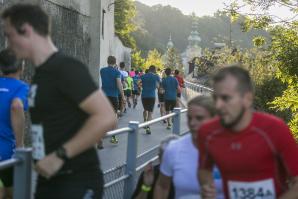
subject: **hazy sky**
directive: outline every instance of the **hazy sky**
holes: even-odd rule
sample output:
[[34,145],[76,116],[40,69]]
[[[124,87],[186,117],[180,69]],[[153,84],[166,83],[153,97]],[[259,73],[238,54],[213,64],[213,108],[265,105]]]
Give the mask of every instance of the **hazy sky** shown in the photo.
[[[227,4],[231,1],[229,0],[136,0],[151,6],[158,4],[166,5],[170,5],[179,9],[185,14],[190,14],[193,12],[195,12],[197,16],[211,15],[219,9],[225,8],[223,2],[227,3]],[[280,17],[289,17],[289,12],[286,8],[274,7],[276,8],[272,9],[270,13],[276,15]]]

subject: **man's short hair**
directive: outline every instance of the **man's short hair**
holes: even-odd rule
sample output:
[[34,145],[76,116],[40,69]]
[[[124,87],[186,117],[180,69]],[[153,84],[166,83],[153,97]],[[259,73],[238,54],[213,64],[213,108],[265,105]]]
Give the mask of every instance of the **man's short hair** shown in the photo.
[[120,68],[123,69],[125,68],[125,62],[120,62]]
[[171,68],[166,68],[165,70],[165,74],[168,76],[170,76],[172,71],[171,72]]
[[48,36],[50,33],[50,20],[49,16],[45,13],[40,6],[36,5],[29,4],[25,4],[21,3],[23,4],[16,4],[4,10],[4,11],[1,15],[2,19],[9,19],[11,24],[13,25],[19,34],[24,34],[24,32],[21,27],[26,23],[30,24],[37,33],[43,36]]
[[115,65],[116,63],[116,58],[113,56],[109,56],[107,60],[108,65]]
[[179,70],[176,69],[174,72],[176,76],[177,75],[179,74]]
[[6,75],[12,74],[18,72],[21,68],[21,63],[17,61],[16,57],[12,52],[7,49],[6,49],[0,52],[0,69],[3,74]]
[[149,72],[155,73],[156,71],[156,67],[153,65],[152,64],[149,68]]
[[242,94],[246,93],[247,92],[253,92],[253,85],[248,71],[244,69],[239,65],[232,65],[223,68],[219,70],[213,78],[213,83],[215,84],[219,83],[223,80],[228,76],[232,76],[233,77],[237,80],[238,84],[238,91]]

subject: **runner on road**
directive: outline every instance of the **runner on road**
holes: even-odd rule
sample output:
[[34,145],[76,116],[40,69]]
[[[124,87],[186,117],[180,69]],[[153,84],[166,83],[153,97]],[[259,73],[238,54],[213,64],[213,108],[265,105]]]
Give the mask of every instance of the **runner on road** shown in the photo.
[[[16,61],[16,57],[8,50],[4,50],[0,52],[0,70],[3,74],[0,78],[0,146],[0,162],[11,158],[14,153],[15,148],[19,148],[24,146],[24,142],[25,118],[24,112],[28,110],[28,99],[29,86],[24,82],[19,79],[21,75],[23,70],[22,64]],[[0,191],[0,198],[14,198],[12,197],[13,175],[13,168],[9,168],[4,170],[0,170],[0,178],[5,188],[1,188]],[[1,195],[5,195],[1,197]]]
[[1,16],[4,23],[4,31],[8,41],[8,46],[15,54],[17,58],[25,59],[32,63],[36,69],[30,90],[29,104],[32,124],[31,126],[34,166],[38,174],[37,185],[35,193],[35,199],[61,199],[70,198],[74,199],[91,198],[102,198],[103,188],[104,183],[97,152],[95,146],[105,134],[116,126],[116,117],[110,104],[102,91],[98,89],[87,68],[83,63],[58,51],[50,37],[50,18],[39,6],[35,5],[22,3],[13,5],[5,9]]
[[198,131],[198,137],[197,141],[199,146],[200,158],[199,178],[202,189],[202,194],[203,198],[214,198],[214,190],[212,175],[211,171],[214,164],[218,166],[223,178],[225,195],[226,199],[250,198],[257,199],[294,198],[298,198],[298,147],[287,125],[280,119],[272,115],[255,111],[252,109],[253,101],[253,86],[248,71],[245,70],[238,66],[230,66],[222,69],[214,76],[214,92],[215,106],[219,117],[216,118],[204,124]]
[[[115,68],[116,62],[116,58],[113,56],[109,56],[107,60],[108,67],[102,68],[100,71],[100,73],[102,81],[102,89],[110,102],[111,106],[112,105],[116,115],[117,115],[117,111],[119,106],[125,98],[124,95],[123,87],[121,81],[121,75],[119,71]],[[118,138],[117,140],[116,136],[112,136],[111,140],[110,141],[111,143],[116,144],[118,143]],[[119,102],[118,95],[122,96],[120,101]],[[102,142],[99,146],[100,147],[102,146]]]
[[[177,95],[177,91],[179,86],[177,79],[171,75],[171,71],[172,72],[170,68],[166,68],[165,70],[166,78],[163,79],[161,84],[164,90],[165,108],[166,114],[168,114],[173,111],[176,106]],[[167,129],[171,129],[171,122],[169,117],[167,120]]]
[[[143,114],[144,122],[151,120],[152,120],[152,114],[154,109],[156,94],[156,90],[159,86],[160,82],[160,78],[156,75],[156,67],[152,65],[151,65],[148,70],[148,73],[145,74],[141,76],[142,90],[142,96],[141,94],[143,107],[144,109]],[[147,134],[151,134],[151,131],[149,126],[147,127],[146,128],[146,132]]]

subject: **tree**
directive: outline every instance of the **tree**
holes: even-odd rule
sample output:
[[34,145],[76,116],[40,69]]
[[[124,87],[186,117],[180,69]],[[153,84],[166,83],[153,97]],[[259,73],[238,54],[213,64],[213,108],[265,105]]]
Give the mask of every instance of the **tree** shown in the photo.
[[164,68],[164,66],[162,62],[161,55],[155,48],[154,50],[150,50],[148,53],[146,61],[144,65],[144,70],[147,69],[152,65],[156,66],[157,68],[162,69]]
[[184,76],[184,67],[182,62],[182,58],[180,54],[177,54],[176,61],[176,70],[177,68],[180,72],[180,75]]
[[[289,112],[290,121],[288,123],[295,137],[298,139],[298,82],[298,71],[297,67],[298,63],[298,22],[297,18],[298,10],[298,5],[296,0],[247,0],[245,5],[261,8],[264,13],[248,13],[244,24],[243,25],[243,30],[246,31],[253,27],[254,28],[265,29],[269,30],[272,37],[272,43],[267,50],[272,57],[269,62],[273,66],[275,77],[286,85],[280,96],[280,92],[276,95],[273,101],[267,103],[275,110]],[[276,5],[286,7],[292,13],[292,17],[285,19],[283,19],[273,15],[268,15],[267,10]],[[231,12],[238,13],[240,7],[238,2],[232,6]],[[256,45],[260,47],[263,42],[261,37],[257,37],[254,41]]]
[[143,59],[141,55],[141,51],[134,51],[131,56],[132,58],[132,67],[137,69],[141,69],[144,65],[145,61],[145,59]]
[[115,8],[114,12],[115,22],[115,32],[119,37],[125,46],[135,49],[136,48],[136,44],[135,40],[131,35],[131,33],[138,29],[137,28],[137,27],[133,20],[136,15],[136,8],[133,0],[115,0]]
[[163,63],[164,61],[164,66],[167,68],[171,68],[173,70],[178,69],[182,74],[184,71],[184,69],[181,56],[178,52],[176,48],[172,47],[169,47],[165,55],[164,56]]
[[286,84],[287,88],[283,91],[282,95],[275,98],[271,104],[273,109],[282,110],[289,110],[291,113],[291,119],[289,123],[290,128],[298,140],[298,68],[297,70],[298,62],[298,23],[294,23],[287,27],[282,27],[280,26],[276,27],[272,30],[273,40],[272,44],[271,49],[273,55],[273,59],[278,61],[274,62],[275,67],[277,67],[276,77]]
[[166,59],[164,64],[166,68],[172,68],[170,69],[174,70],[176,69],[177,61],[177,53],[175,49],[176,48],[170,47],[167,51],[165,57],[166,55],[165,59]]

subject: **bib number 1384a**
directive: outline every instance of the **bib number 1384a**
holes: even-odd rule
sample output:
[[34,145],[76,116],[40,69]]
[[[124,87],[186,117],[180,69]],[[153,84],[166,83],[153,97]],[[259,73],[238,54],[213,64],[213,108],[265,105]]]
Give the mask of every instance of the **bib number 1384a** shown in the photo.
[[265,180],[258,181],[252,182],[246,182],[232,181],[228,181],[228,186],[230,199],[274,199],[276,198],[274,186],[273,181],[272,179],[267,179]]

